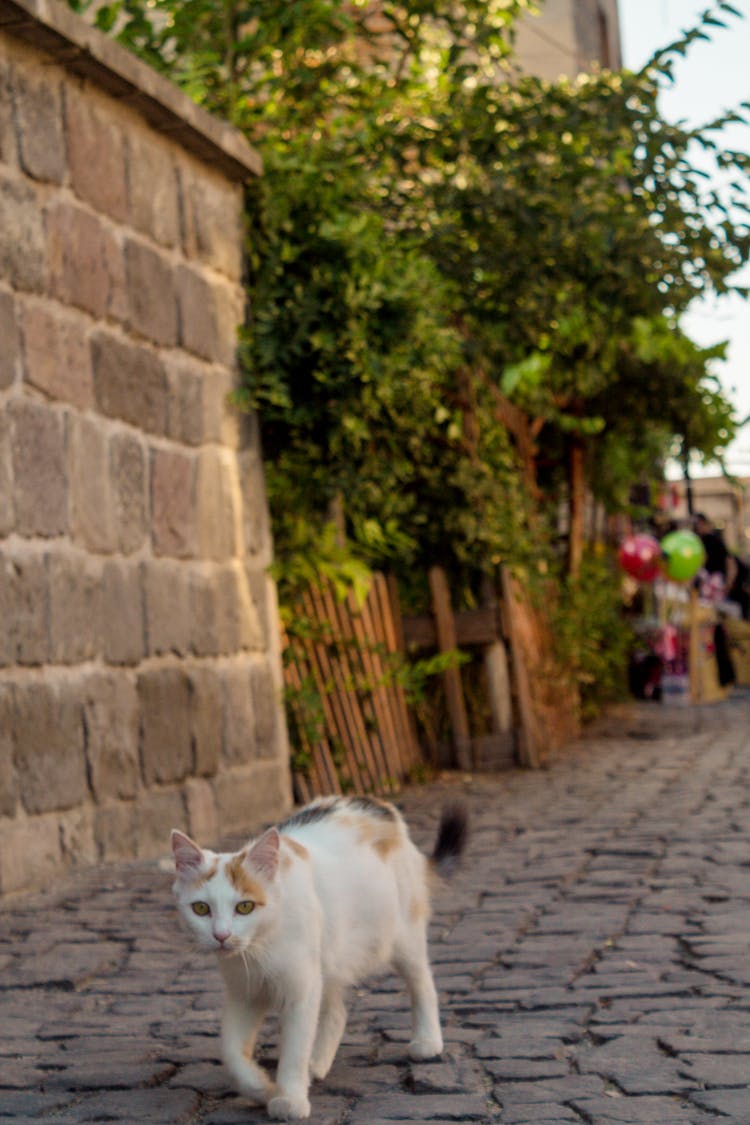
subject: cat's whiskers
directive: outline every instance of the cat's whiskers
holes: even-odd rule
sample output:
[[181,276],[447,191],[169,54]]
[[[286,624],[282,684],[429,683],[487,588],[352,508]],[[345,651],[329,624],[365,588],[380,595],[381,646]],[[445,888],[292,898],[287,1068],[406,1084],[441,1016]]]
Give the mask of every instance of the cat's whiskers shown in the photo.
[[250,993],[251,987],[251,976],[247,958],[247,950],[243,949],[240,954],[245,972],[248,994]]

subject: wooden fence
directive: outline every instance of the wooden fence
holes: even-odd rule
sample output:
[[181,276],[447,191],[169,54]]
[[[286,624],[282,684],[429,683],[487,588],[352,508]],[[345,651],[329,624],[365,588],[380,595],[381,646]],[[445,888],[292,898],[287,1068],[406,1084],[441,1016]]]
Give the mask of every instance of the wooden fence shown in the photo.
[[422,652],[472,651],[480,657],[490,730],[471,731],[460,666],[449,666],[441,674],[452,744],[451,764],[463,770],[506,767],[514,762],[533,768],[543,765],[549,754],[578,733],[578,695],[552,657],[551,637],[540,613],[535,611],[519,582],[504,570],[499,593],[489,592],[484,605],[469,611],[453,611],[445,573],[436,566],[428,572],[432,613],[402,618],[394,585],[376,574],[366,601],[359,607],[352,596],[340,601],[330,586],[308,592],[296,608],[295,627],[285,639],[285,681],[295,754],[293,771],[297,799],[304,801],[315,795],[345,791],[394,793],[424,759],[396,669],[405,657]]
[[295,794],[303,802],[315,795],[345,791],[395,793],[421,758],[412,720],[395,670],[400,653],[386,579],[376,573],[365,604],[358,606],[353,595],[341,602],[330,586],[309,590],[296,609],[296,625],[285,646],[285,678],[289,712],[297,752],[294,772]]

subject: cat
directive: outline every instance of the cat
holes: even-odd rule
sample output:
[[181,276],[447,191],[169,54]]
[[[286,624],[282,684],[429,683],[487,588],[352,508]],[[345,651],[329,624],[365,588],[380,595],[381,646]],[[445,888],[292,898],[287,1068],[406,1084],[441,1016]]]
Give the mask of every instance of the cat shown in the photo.
[[[309,1080],[326,1076],[346,1028],[346,989],[374,971],[390,967],[405,979],[411,998],[412,1030],[409,1053],[414,1060],[439,1056],[443,1047],[437,996],[428,958],[427,943],[431,874],[451,875],[464,848],[467,831],[466,811],[460,806],[445,807],[430,860],[411,841],[404,819],[392,804],[370,797],[320,797],[234,854],[205,850],[177,829],[171,833],[176,871],[174,890],[181,915],[200,948],[216,952],[225,987],[221,1055],[240,1094],[266,1106],[272,1119],[298,1119],[310,1116]],[[275,1081],[252,1057],[263,1016],[273,1007],[280,1011],[279,1059]]]

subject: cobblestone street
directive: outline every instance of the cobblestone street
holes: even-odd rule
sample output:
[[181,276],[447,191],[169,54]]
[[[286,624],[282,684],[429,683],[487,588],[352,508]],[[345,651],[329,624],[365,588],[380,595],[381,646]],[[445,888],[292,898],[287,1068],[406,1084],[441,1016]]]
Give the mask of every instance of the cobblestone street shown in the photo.
[[[710,708],[632,705],[615,712],[543,772],[448,778],[405,793],[399,801],[420,844],[430,848],[442,800],[463,792],[469,805],[472,832],[467,863],[436,901],[431,947],[445,1027],[446,1051],[441,1061],[415,1064],[407,1061],[408,1005],[395,979],[378,980],[353,996],[347,1033],[328,1080],[312,1086],[313,1124],[372,1125],[383,1122],[681,1123],[750,1120],[750,697],[746,691]],[[220,978],[210,958],[194,953],[178,930],[165,865],[146,862],[96,868],[53,893],[13,900],[0,911],[0,1120],[16,1122],[247,1125],[267,1118],[232,1093],[219,1059]],[[272,1061],[276,1038],[270,1024],[261,1052]]]

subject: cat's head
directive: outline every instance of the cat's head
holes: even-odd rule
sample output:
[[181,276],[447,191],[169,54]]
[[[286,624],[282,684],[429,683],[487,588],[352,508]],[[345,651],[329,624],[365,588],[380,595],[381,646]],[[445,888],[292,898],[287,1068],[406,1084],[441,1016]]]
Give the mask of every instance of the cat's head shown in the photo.
[[235,854],[218,853],[202,848],[182,832],[173,829],[171,840],[177,876],[173,888],[180,912],[188,928],[200,947],[227,955],[244,952],[262,940],[272,926],[278,901],[279,833],[273,827],[256,841]]

